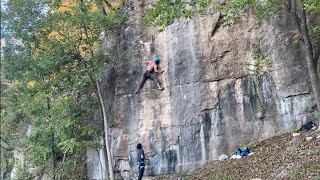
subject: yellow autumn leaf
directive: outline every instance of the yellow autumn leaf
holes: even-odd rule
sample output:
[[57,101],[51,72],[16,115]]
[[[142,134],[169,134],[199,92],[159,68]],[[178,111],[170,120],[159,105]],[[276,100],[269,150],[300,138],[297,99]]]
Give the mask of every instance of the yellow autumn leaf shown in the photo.
[[95,12],[98,11],[98,8],[96,4],[93,4],[91,7],[91,12]]
[[32,89],[34,86],[36,82],[37,81],[29,81],[27,84],[27,88],[30,89]]
[[60,6],[58,10],[58,12],[72,11],[71,10],[71,6],[72,8],[75,4],[76,3],[72,0],[66,0],[62,1]]

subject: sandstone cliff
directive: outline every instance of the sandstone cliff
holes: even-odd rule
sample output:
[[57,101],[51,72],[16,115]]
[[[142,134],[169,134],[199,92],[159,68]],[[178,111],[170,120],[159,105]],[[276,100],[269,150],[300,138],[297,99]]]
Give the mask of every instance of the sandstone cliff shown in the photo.
[[[285,12],[279,14],[277,18],[260,22],[256,21],[250,11],[245,13],[239,22],[229,27],[216,27],[220,14],[212,14],[186,21],[177,21],[163,32],[159,32],[153,27],[144,28],[141,24],[140,12],[148,4],[141,1],[133,1],[128,9],[129,20],[119,33],[107,38],[115,41],[104,45],[117,49],[119,55],[118,66],[102,79],[104,94],[108,108],[110,134],[113,159],[117,171],[126,179],[134,179],[136,172],[136,143],[142,143],[149,157],[146,168],[145,175],[152,175],[183,172],[200,166],[206,163],[217,159],[220,154],[236,150],[237,146],[245,144],[254,139],[262,139],[295,129],[303,123],[312,119],[315,115],[313,99],[304,57],[304,52],[293,18]],[[153,55],[157,55],[161,58],[160,67],[166,71],[159,77],[165,87],[165,91],[159,91],[153,81],[148,80],[144,87],[138,95],[134,94],[145,68],[142,62],[148,55],[151,59]],[[264,58],[264,62],[257,62],[255,53]]]

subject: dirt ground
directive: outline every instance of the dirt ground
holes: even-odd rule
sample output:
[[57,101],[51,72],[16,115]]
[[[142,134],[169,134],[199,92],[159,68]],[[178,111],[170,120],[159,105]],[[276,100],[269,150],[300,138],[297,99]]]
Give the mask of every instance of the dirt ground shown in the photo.
[[[306,131],[308,132],[303,132],[298,136],[293,137],[293,133],[287,133],[259,142],[253,142],[248,145],[252,153],[252,155],[238,159],[229,159],[222,161],[214,161],[203,168],[191,171],[187,173],[181,174],[165,175],[151,178],[158,180],[236,180],[249,180],[253,179],[260,180],[274,180],[278,179],[285,180],[301,180],[305,179],[320,180],[320,133],[316,131]],[[306,140],[307,137],[312,140]]]

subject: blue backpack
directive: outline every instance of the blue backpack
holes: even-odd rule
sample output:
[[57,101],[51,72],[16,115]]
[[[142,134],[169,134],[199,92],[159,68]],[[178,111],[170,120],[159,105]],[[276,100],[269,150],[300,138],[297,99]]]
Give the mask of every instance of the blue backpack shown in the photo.
[[239,148],[237,151],[237,155],[243,156],[247,156],[250,152],[250,150],[246,148],[244,151],[241,151]]

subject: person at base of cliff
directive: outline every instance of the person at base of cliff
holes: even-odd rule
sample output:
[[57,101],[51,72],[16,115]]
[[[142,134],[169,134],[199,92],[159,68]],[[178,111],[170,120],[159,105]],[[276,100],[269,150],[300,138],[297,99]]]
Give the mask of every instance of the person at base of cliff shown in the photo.
[[154,72],[159,73],[163,73],[164,71],[164,70],[162,71],[158,70],[158,68],[157,64],[159,64],[160,60],[158,56],[155,56],[153,60],[147,60],[143,62],[146,64],[147,64],[147,69],[143,75],[139,86],[137,90],[135,92],[136,95],[140,90],[148,78],[149,78],[155,81],[157,85],[159,90],[163,90],[166,88],[162,87],[161,86],[160,81],[157,76]]
[[142,149],[142,145],[139,143],[137,146],[137,163],[139,175],[138,176],[138,180],[141,180],[145,169],[145,161],[144,163],[145,157],[144,150]]

